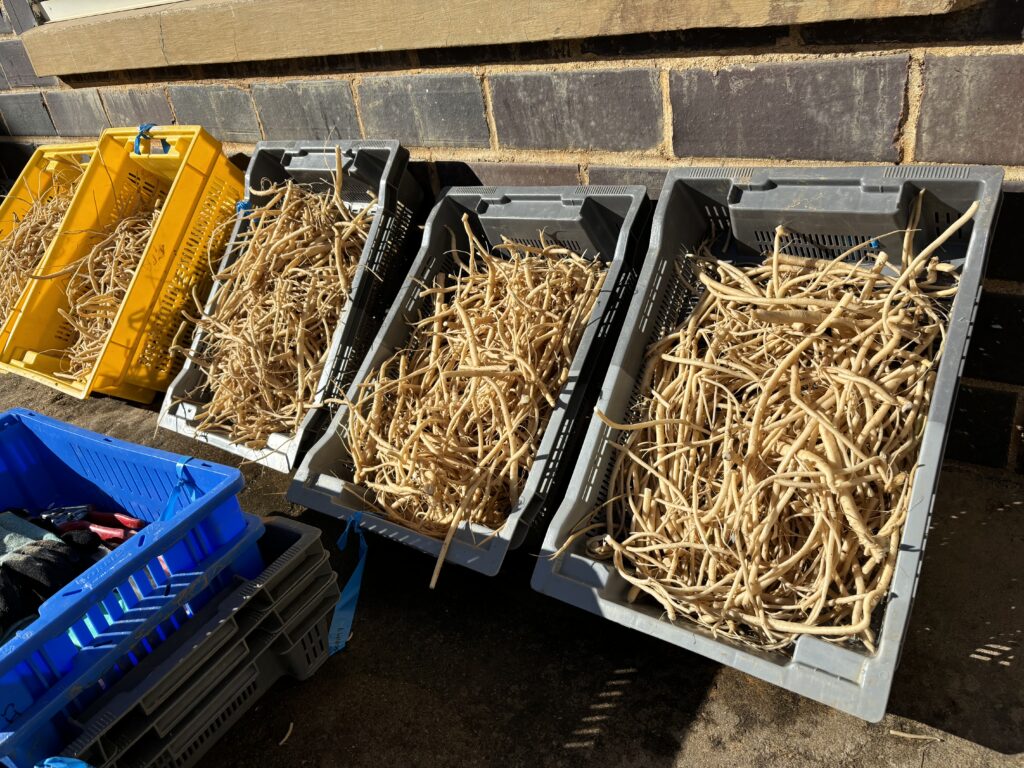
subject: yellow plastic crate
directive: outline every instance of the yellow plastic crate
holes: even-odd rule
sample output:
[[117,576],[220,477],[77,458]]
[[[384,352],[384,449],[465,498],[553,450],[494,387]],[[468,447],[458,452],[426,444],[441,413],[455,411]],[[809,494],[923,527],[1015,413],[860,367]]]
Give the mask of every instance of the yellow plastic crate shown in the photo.
[[[56,375],[62,371],[64,352],[75,340],[74,330],[57,310],[68,310],[67,277],[31,281],[13,318],[13,325],[0,353],[0,367],[82,399],[94,391],[140,402],[149,402],[169,385],[182,361],[170,352],[183,320],[182,310],[193,308],[192,291],[204,296],[212,276],[207,245],[219,256],[229,236],[228,222],[243,192],[244,176],[221,152],[221,144],[198,126],[154,127],[138,154],[133,151],[138,129],[112,129],[104,132],[63,224],[38,272],[43,275],[55,274],[89,253],[140,195],[146,201],[164,201],[147,246],[103,348],[89,375],[74,382]],[[168,141],[167,153],[162,153],[158,140]]]
[[[6,238],[14,228],[17,222],[26,215],[36,200],[44,201],[50,196],[54,179],[71,170],[66,161],[76,160],[86,167],[96,149],[97,141],[81,143],[39,146],[35,151],[0,206],[0,239]],[[0,317],[0,350],[3,347],[17,310],[24,298],[24,291],[8,317]]]

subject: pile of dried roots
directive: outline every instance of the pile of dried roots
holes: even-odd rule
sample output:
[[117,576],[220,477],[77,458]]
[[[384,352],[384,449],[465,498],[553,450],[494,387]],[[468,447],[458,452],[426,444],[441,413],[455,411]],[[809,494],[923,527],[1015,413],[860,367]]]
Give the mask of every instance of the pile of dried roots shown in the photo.
[[51,182],[45,189],[27,190],[32,200],[31,206],[23,217],[14,221],[12,230],[0,242],[0,325],[14,309],[30,277],[34,274],[71,204],[75,190],[84,170],[81,164],[72,158],[57,158],[61,166],[53,175]]
[[201,393],[191,393],[202,403],[195,427],[200,431],[227,435],[232,441],[256,449],[264,448],[271,433],[295,434],[308,410],[319,404],[319,384],[334,332],[349,295],[376,209],[373,204],[356,211],[341,199],[342,170],[339,154],[331,188],[320,192],[290,181],[251,192],[266,199],[258,208],[242,213],[249,226],[233,247],[238,256],[215,277],[217,287],[212,306],[195,321],[202,338],[201,348],[189,356],[205,373],[206,402]]
[[685,322],[649,347],[636,406],[625,425],[597,415],[625,435],[613,469],[607,500],[575,535],[587,535],[587,551],[596,558],[610,558],[618,572],[633,585],[632,599],[644,592],[663,606],[670,621],[683,616],[721,635],[764,648],[783,648],[805,633],[833,640],[856,640],[873,649],[872,613],[889,590],[950,307],[958,282],[956,269],[934,257],[939,246],[973,216],[977,204],[918,254],[912,239],[922,209],[919,197],[896,264],[864,242],[833,260],[814,260],[785,253],[789,233],[779,227],[772,251],[761,266],[742,268],[707,257],[686,257],[698,268],[705,292]]
[[73,329],[75,338],[63,353],[63,370],[53,375],[73,381],[84,379],[89,376],[99,357],[113,328],[115,319],[144,255],[159,213],[158,210],[132,213],[120,219],[112,231],[92,248],[89,253],[58,275],[69,274],[66,289],[68,309],[57,310]]
[[517,501],[605,277],[606,266],[597,258],[585,258],[540,236],[541,248],[506,240],[490,251],[475,238],[467,218],[463,219],[470,246],[468,254],[453,254],[459,263],[456,274],[441,273],[421,295],[431,297],[434,306],[415,326],[406,346],[377,367],[359,386],[356,403],[351,402],[345,439],[355,466],[354,481],[369,489],[371,502],[386,516],[434,538],[450,537],[463,520],[499,529]]

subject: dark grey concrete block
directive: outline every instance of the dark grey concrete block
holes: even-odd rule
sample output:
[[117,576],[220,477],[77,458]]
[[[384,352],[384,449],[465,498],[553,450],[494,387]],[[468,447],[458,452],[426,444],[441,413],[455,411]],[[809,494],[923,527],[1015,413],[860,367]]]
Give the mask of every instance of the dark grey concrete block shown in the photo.
[[37,92],[0,94],[0,110],[7,136],[53,136],[57,134],[40,92]]
[[7,80],[14,87],[55,85],[58,81],[52,77],[37,77],[35,71],[20,39],[0,40],[0,65]]
[[96,89],[89,89],[51,91],[45,92],[44,97],[54,125],[59,135],[69,137],[88,137],[97,136],[110,125]]
[[906,54],[871,58],[853,58],[817,61],[755,64],[710,71],[698,69],[673,72],[671,78],[674,153],[679,156],[777,158],[865,161],[895,161],[900,158],[897,143],[909,58]]
[[489,147],[489,134],[485,116],[481,84],[475,76],[468,74],[445,74],[441,75],[417,75],[394,77],[368,77],[358,85],[363,123],[368,138],[394,138],[408,146]]
[[204,126],[217,140],[228,142],[256,142],[262,138],[251,96],[249,92],[236,87],[216,85],[172,85],[167,88],[178,123],[184,125],[196,124]]
[[658,73],[652,69],[623,69],[602,71],[517,73],[490,75],[488,79],[499,147],[538,149],[638,150],[656,147],[662,138],[662,103]]
[[361,137],[353,99],[349,82],[342,80],[325,80],[321,81],[297,81],[278,83],[261,83],[253,85],[252,95],[264,132],[268,140],[337,139],[356,139]]
[[173,118],[167,98],[163,88],[133,88],[129,90],[103,89],[100,93],[100,97],[112,126],[119,127],[131,127],[146,123],[154,123],[158,125],[168,125],[173,123]]
[[1021,119],[1021,106],[1024,101],[1024,55],[1003,54],[987,56],[927,56],[924,61],[924,92],[917,138],[916,159],[926,161],[1005,164],[1010,165],[1024,164],[1024,123]]
[[30,0],[4,0],[4,8],[9,17],[11,25],[17,34],[21,34],[30,29],[34,28],[38,23],[32,11]]
[[628,167],[606,166],[589,166],[589,184],[594,185],[610,185],[614,186],[627,185],[643,185],[647,187],[649,196],[653,199],[660,197],[667,173],[672,167]]

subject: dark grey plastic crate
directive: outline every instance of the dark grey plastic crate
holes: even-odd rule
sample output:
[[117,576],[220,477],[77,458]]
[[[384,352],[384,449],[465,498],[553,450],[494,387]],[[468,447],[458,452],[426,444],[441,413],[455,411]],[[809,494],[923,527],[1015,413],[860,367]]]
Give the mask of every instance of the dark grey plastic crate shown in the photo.
[[319,530],[286,518],[268,518],[260,546],[266,562],[272,563],[258,578],[242,584],[218,602],[208,606],[195,617],[196,630],[173,637],[66,726],[69,732],[78,733],[62,754],[78,757],[98,768],[186,767],[195,764],[228,728],[251,707],[274,682],[286,675],[302,681],[312,675],[328,658],[328,632],[333,609],[340,595],[335,572],[321,543]]
[[[597,419],[591,420],[569,487],[547,531],[532,581],[534,589],[846,712],[874,722],[883,717],[908,620],[928,528],[947,429],[980,292],[987,251],[1000,197],[1001,169],[981,167],[856,167],[819,169],[691,168],[669,173],[654,218],[650,250],[596,406],[614,420],[624,421],[636,390],[647,346],[687,316],[697,299],[696,280],[677,277],[674,267],[687,249],[695,249],[712,227],[728,236],[719,239],[719,257],[737,263],[760,263],[779,223],[804,236],[796,251],[806,256],[833,258],[853,244],[906,226],[913,198],[921,188],[927,189],[917,241],[918,248],[934,239],[975,200],[981,201],[975,218],[939,250],[938,257],[961,266],[961,285],[952,307],[945,352],[939,367],[895,573],[882,618],[876,654],[863,653],[807,635],[798,639],[791,652],[762,652],[721,637],[685,620],[670,623],[654,602],[627,602],[628,584],[609,563],[589,559],[580,540],[562,557],[551,559],[577,524],[605,500],[619,433]],[[879,244],[892,255],[902,251],[902,235],[891,235]]]
[[[341,150],[343,166],[342,199],[357,209],[371,204],[371,194],[377,197],[378,213],[374,218],[349,296],[332,337],[331,345],[318,386],[316,406],[309,410],[296,433],[271,435],[265,448],[255,449],[233,443],[226,435],[196,430],[197,414],[211,396],[203,370],[188,360],[165,394],[158,425],[229,452],[248,460],[285,473],[291,472],[307,449],[316,441],[329,421],[331,406],[325,402],[346,391],[409,267],[413,249],[405,247],[423,193],[407,169],[408,152],[395,141],[364,140],[324,143],[307,141],[258,142],[246,173],[246,200],[258,208],[263,197],[253,192],[265,182],[283,182],[289,179],[322,188],[330,184],[336,166],[335,145]],[[250,227],[250,219],[238,217],[219,270],[227,268],[239,255],[239,238]],[[203,348],[203,334],[197,332],[192,342],[192,351]],[[206,309],[211,308],[220,285],[212,286]]]
[[[582,254],[595,255],[609,264],[606,280],[571,365],[568,380],[559,394],[522,493],[501,531],[495,533],[481,526],[459,527],[445,559],[489,575],[497,573],[508,550],[521,544],[532,521],[558,496],[564,468],[571,463],[573,437],[579,437],[580,404],[592,379],[603,377],[602,349],[610,353],[611,341],[619,326],[636,279],[636,264],[648,201],[645,188],[637,187],[457,188],[448,191],[429,216],[419,254],[348,394],[355,398],[358,385],[377,366],[405,344],[426,300],[420,297],[423,284],[430,284],[436,274],[456,270],[450,251],[454,234],[456,250],[469,250],[461,216],[468,213],[475,232],[486,246],[501,242],[501,236],[536,244],[539,231]],[[348,421],[347,407],[341,406],[323,438],[306,455],[289,490],[289,500],[335,517],[347,518],[359,510],[364,528],[437,556],[443,543],[370,511],[363,502],[360,488],[350,482],[353,471],[347,448],[339,435]]]

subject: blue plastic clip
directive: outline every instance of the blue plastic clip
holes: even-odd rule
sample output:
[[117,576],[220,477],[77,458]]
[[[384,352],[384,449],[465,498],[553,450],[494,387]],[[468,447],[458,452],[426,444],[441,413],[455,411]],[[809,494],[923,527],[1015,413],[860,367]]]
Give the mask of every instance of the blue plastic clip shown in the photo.
[[236,213],[243,213],[253,209],[253,204],[248,200],[242,200],[237,202],[235,207]]
[[92,768],[91,765],[77,758],[61,756],[49,757],[40,762],[36,763],[35,768]]
[[360,525],[362,513],[356,513],[348,522],[337,542],[340,551],[346,547],[350,532],[354,530],[358,541],[358,561],[351,575],[341,591],[341,595],[335,607],[329,633],[329,652],[331,656],[344,649],[351,632],[365,564],[368,545]]
[[[143,139],[150,140],[153,138],[150,132],[156,125],[155,123],[144,123],[139,126],[139,130],[134,141],[134,154],[141,154],[141,142]],[[161,138],[160,140],[163,153],[165,154],[169,153],[170,145],[166,139]]]
[[873,248],[878,248],[879,246],[879,240],[875,239],[871,241],[870,246]]
[[189,503],[197,501],[199,488],[186,465],[194,457],[189,457],[176,463],[178,483],[170,495],[160,518],[161,522],[171,519],[177,511],[177,503],[179,491],[184,491]]

